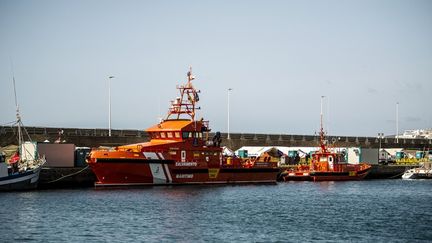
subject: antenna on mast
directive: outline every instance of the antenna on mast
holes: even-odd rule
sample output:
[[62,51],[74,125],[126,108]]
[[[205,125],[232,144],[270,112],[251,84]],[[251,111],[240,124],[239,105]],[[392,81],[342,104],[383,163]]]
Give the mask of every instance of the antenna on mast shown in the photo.
[[192,74],[192,67],[191,65],[187,74],[188,79],[188,83],[189,85],[191,81],[195,79],[195,78]]
[[16,115],[17,121],[16,121],[18,128],[18,136],[19,150],[20,148],[23,140],[23,136],[21,132],[21,126],[22,124],[20,115],[19,111],[19,107],[17,99],[16,88],[16,84],[14,75],[14,71],[12,58],[10,58],[11,66],[12,77],[13,83],[14,92],[14,96],[16,108]]
[[172,115],[177,117],[175,118],[179,120],[181,115],[188,115],[191,120],[195,120],[196,111],[200,109],[200,107],[196,107],[196,103],[200,100],[198,94],[200,91],[194,88],[191,81],[196,78],[192,75],[192,68],[191,66],[187,74],[187,83],[184,85],[177,86],[177,88],[180,92],[180,96],[176,97],[175,101],[171,101],[171,106],[167,115],[166,120],[168,120]]
[[320,117],[320,130],[323,134],[323,100],[325,97],[326,96],[321,96],[321,102]]
[[14,74],[13,76],[13,83],[14,93],[15,103],[17,115],[18,120],[19,118],[19,106],[17,100],[16,87]]
[[19,108],[17,100],[16,88],[15,79],[14,72],[13,61],[11,57],[10,56],[11,68],[13,82],[14,94],[15,103],[17,114],[19,113]]
[[326,150],[325,145],[325,135],[323,125],[323,100],[325,97],[326,96],[321,96],[321,101],[320,118],[320,145],[322,149],[325,153]]

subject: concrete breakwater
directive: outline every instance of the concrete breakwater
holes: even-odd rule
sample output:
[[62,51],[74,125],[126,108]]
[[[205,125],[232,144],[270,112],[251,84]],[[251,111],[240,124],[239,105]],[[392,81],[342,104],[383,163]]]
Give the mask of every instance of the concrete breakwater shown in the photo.
[[[53,142],[59,139],[78,146],[92,147],[105,146],[115,146],[134,143],[144,142],[149,140],[147,133],[142,130],[112,130],[112,137],[108,136],[108,129],[63,128],[43,127],[25,127],[33,141],[40,142],[48,141]],[[226,146],[236,151],[243,146],[312,146],[317,146],[319,137],[312,135],[271,134],[237,133],[231,133],[229,140],[226,133],[222,133],[222,146]],[[328,139],[340,147],[351,147],[374,148],[401,148],[419,150],[432,147],[432,139],[407,139],[399,138],[398,140],[394,138],[361,137],[353,136],[329,136]],[[12,144],[16,144],[16,136],[17,132],[16,127],[4,126],[0,126],[0,146],[6,146]],[[63,131],[61,135],[59,137],[59,131]],[[210,134],[210,139],[213,135],[214,134]]]

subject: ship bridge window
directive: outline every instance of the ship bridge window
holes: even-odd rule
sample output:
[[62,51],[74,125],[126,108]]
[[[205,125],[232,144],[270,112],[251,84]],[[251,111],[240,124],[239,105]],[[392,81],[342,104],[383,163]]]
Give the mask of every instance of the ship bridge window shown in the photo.
[[160,138],[159,133],[157,132],[153,132],[149,134],[152,139],[155,139]]
[[171,132],[167,132],[167,137],[169,138],[173,138],[173,133]]
[[161,132],[160,134],[161,138],[165,138],[166,136],[165,132]]
[[175,138],[180,138],[180,132],[175,132]]
[[182,134],[182,138],[185,139],[189,138],[189,132],[183,132]]
[[189,138],[202,138],[203,136],[202,132],[189,132],[188,135]]

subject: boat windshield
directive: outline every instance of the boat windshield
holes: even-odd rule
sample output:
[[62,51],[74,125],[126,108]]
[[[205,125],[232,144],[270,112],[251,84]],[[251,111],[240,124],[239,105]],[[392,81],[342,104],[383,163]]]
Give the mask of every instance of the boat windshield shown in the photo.
[[192,133],[188,132],[183,132],[182,134],[182,138],[185,139],[189,138],[190,136],[191,138]]

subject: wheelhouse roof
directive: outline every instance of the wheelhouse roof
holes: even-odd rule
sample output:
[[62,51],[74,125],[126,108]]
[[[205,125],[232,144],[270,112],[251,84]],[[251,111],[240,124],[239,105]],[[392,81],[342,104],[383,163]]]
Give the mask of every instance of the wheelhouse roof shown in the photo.
[[163,122],[151,127],[146,130],[148,132],[152,132],[171,131],[200,131],[202,126],[202,122],[201,121],[181,120],[165,120],[167,121],[163,121]]

